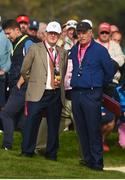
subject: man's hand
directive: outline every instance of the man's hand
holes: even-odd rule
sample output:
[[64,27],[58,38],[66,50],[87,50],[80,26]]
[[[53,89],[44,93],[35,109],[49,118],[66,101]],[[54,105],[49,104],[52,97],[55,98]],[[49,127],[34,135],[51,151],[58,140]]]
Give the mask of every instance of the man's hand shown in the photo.
[[24,81],[25,82],[23,77],[21,76],[17,83],[17,88],[20,89],[23,83],[24,85]]
[[0,75],[4,75],[5,73],[5,71],[1,70],[0,71]]
[[20,89],[21,87],[21,85],[18,80],[17,84],[17,88]]

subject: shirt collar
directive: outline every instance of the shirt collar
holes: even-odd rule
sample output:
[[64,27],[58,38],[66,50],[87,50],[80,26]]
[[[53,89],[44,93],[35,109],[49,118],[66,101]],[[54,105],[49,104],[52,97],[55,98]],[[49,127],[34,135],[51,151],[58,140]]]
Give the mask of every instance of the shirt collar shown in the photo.
[[83,47],[79,44],[79,48],[82,48],[80,49],[85,50],[90,46],[91,42],[91,40],[87,45]]
[[52,47],[54,50],[55,51],[56,50],[56,46],[50,46],[50,44],[46,41],[45,40],[45,44],[47,48],[48,49]]

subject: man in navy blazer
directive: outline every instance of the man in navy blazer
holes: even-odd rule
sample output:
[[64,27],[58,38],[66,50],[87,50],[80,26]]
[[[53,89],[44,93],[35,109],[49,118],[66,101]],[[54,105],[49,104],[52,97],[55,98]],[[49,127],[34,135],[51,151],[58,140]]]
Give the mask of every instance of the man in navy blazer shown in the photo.
[[84,158],[79,163],[86,166],[89,168],[96,170],[103,170],[103,158],[102,139],[100,130],[101,124],[101,103],[103,90],[103,86],[108,84],[112,79],[116,71],[116,67],[114,62],[111,58],[106,48],[94,41],[93,38],[92,27],[86,22],[81,22],[77,24],[76,30],[78,38],[78,43],[70,50],[69,55],[69,59],[72,59],[73,65],[72,77],[71,81],[72,91],[72,104],[73,114],[75,119],[76,127],[78,135],[80,142],[82,154]]

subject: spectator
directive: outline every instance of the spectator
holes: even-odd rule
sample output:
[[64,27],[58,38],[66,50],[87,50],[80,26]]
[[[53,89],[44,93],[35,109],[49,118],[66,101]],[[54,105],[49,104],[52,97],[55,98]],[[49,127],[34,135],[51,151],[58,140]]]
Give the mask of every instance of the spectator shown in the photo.
[[80,22],[88,22],[86,23],[90,24],[90,25],[93,29],[93,24],[91,20],[87,19],[84,19]]
[[63,48],[64,46],[65,38],[67,34],[66,23],[62,25],[62,32],[60,37],[58,41],[57,40],[57,44],[58,46]]
[[[115,31],[112,35],[112,40],[113,40],[121,46],[122,42],[122,36],[121,32],[117,31]],[[124,84],[125,80],[125,64],[124,62],[123,66],[121,66],[119,70],[120,70],[121,75],[120,80],[119,79],[120,84]],[[125,48],[123,47],[121,47],[124,54],[125,54]]]
[[72,107],[77,131],[80,142],[82,154],[85,157],[79,162],[83,165],[95,170],[103,170],[103,155],[102,142],[102,138],[100,130],[101,124],[101,106],[102,94],[104,82],[107,84],[111,81],[115,72],[114,62],[112,61],[110,56],[107,50],[102,46],[94,41],[92,37],[93,37],[92,27],[87,22],[81,22],[77,24],[76,30],[78,38],[78,43],[71,49],[70,53],[69,58],[72,59],[73,64],[73,68],[71,81],[72,91]]
[[6,85],[7,81],[7,74],[9,70],[11,65],[11,61],[10,57],[12,52],[12,45],[10,41],[6,36],[3,30],[2,29],[1,25],[0,27],[0,108],[1,110],[4,106],[6,101],[7,96],[6,98],[7,93],[6,90],[7,83]]
[[112,33],[112,35],[111,39],[117,43],[120,44],[122,39],[122,35],[120,31],[114,31],[116,32]]
[[[113,59],[117,62],[119,67],[118,68],[123,66],[124,62],[124,56],[122,52],[121,48],[119,44],[115,42],[110,39],[111,31],[111,27],[109,23],[105,22],[103,23],[101,23],[98,28],[98,37],[97,42],[104,46],[108,51],[112,59]],[[102,113],[102,125],[103,143],[103,147],[104,151],[109,151],[110,149],[106,141],[107,136],[108,136],[113,129],[115,125],[115,117],[112,113],[107,110],[105,111],[107,112]],[[114,91],[116,86],[119,82],[121,75],[119,70],[118,70],[113,79],[112,83],[110,83],[110,87],[108,89],[108,94],[112,97],[114,97]]]
[[27,15],[21,14],[23,15],[18,15],[16,19],[16,20],[19,24],[21,29],[22,34],[27,34],[27,32],[29,24],[30,19],[29,18]]
[[[35,152],[36,154],[40,154],[44,152],[42,151],[45,151],[47,142],[47,124],[46,115],[46,111],[44,111],[43,113],[42,111],[42,116],[44,116],[46,117],[42,117],[42,118],[39,128],[37,139]],[[45,41],[46,35],[46,28],[47,24],[42,22],[40,23],[39,24],[39,29],[37,33],[37,37],[41,42],[44,41]]]
[[119,28],[115,25],[114,24],[110,26],[111,35],[111,37],[113,33],[119,31]]
[[64,45],[64,49],[68,50],[72,48],[72,46],[76,43],[73,34],[74,36],[74,32],[77,24],[77,21],[73,20],[69,20],[68,22],[67,20],[66,27],[67,32],[66,35]]
[[[68,66],[65,78],[65,93],[66,97],[65,102],[65,106],[62,110],[61,118],[63,122],[64,120],[65,122],[65,126],[64,131],[68,131],[73,125],[73,116],[71,106],[71,93],[72,89],[70,85],[71,76],[72,68],[72,61],[68,60]],[[66,29],[67,31],[64,42],[64,49],[69,50],[71,49],[76,42],[76,39],[74,38],[75,28],[76,30],[77,21],[73,20],[68,20],[66,24]]]
[[16,84],[20,76],[20,70],[22,65],[23,59],[28,50],[29,46],[34,43],[27,37],[29,36],[25,35],[22,35],[19,24],[14,20],[13,19],[9,19],[5,21],[4,21],[2,25],[2,27],[6,35],[11,41],[13,44],[13,52],[11,58],[11,67],[9,73],[9,81],[10,95],[6,104],[4,107],[4,108],[0,113],[0,118],[2,122],[4,132],[3,143],[2,147],[6,150],[11,149],[12,147],[13,139],[14,127],[14,123],[17,124],[19,119],[19,116],[23,117],[21,120],[21,125],[23,125],[24,121],[24,107],[25,97],[25,93],[27,86],[26,82],[20,89],[19,89]]
[[[109,53],[113,60],[114,59],[118,64],[120,68],[124,63],[124,55],[119,44],[111,40],[110,37],[111,29],[110,24],[106,23],[102,23],[99,25],[98,32],[98,37],[97,42],[104,46],[106,48],[107,48]],[[120,77],[121,75],[119,71],[118,70],[113,79],[113,83],[118,84],[119,82]]]
[[39,27],[39,22],[35,20],[30,20],[29,25],[29,29],[28,27],[27,33],[34,43],[40,42],[41,41],[37,38],[37,34]]
[[47,24],[42,22],[39,23],[39,28],[37,32],[37,37],[40,41],[44,41],[45,40],[45,36],[46,32],[45,34]]
[[[115,125],[115,121],[114,118],[113,113],[110,112],[102,106],[101,108],[102,112],[102,116],[101,123],[102,123],[101,128],[102,136],[103,146],[103,150],[104,152],[108,152],[110,149],[106,141],[107,140],[107,136],[111,133]],[[106,23],[101,23],[103,24],[100,24],[98,31],[98,36],[99,34],[97,41],[98,42],[103,45],[109,50],[109,48],[107,44],[110,40],[110,36],[111,28],[110,24]],[[111,90],[111,95],[112,93],[112,88]]]
[[[67,52],[56,46],[58,40],[61,32],[61,27],[58,22],[54,21],[55,22],[50,22],[47,26],[46,30],[47,34],[46,35],[46,41],[41,43],[37,43],[32,46],[29,51],[24,60],[21,72],[24,82],[27,81],[28,80],[28,86],[26,94],[27,108],[27,117],[24,129],[23,139],[22,146],[22,151],[21,156],[33,156],[36,144],[37,135],[40,122],[41,118],[40,119],[41,114],[40,112],[47,107],[47,118],[48,130],[47,134],[48,134],[46,151],[44,155],[47,159],[53,160],[57,160],[57,152],[59,144],[58,134],[60,121],[61,109],[61,96],[64,103],[64,87],[63,83],[66,70],[67,58]],[[22,80],[17,83],[21,86],[23,82]],[[27,74],[29,78],[27,79]]]

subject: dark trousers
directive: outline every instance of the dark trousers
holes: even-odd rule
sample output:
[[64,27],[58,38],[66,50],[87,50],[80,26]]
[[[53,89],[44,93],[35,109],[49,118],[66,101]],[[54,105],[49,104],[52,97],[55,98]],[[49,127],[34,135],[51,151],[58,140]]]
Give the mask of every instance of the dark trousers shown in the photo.
[[47,116],[48,134],[47,141],[46,156],[52,159],[55,159],[57,155],[57,150],[59,145],[59,141],[58,137],[59,137],[58,131],[59,133],[59,128],[61,112],[61,107],[60,90],[58,89],[56,90],[45,90],[45,91],[40,101],[36,102],[27,102],[27,107],[28,113],[26,121],[24,128],[24,132],[22,146],[22,153],[31,154],[33,154],[35,149],[38,131],[40,123],[41,117],[41,111],[45,108],[47,108]]
[[91,166],[96,167],[103,167],[103,151],[102,146],[101,127],[101,105],[102,89],[100,88],[94,88],[93,90],[89,89],[74,89],[72,92],[72,105],[73,113],[76,125],[76,127],[78,135],[80,142],[82,154],[84,156],[84,160]]
[[[25,98],[26,86],[27,88],[26,84],[22,86],[20,90],[15,86],[12,90],[7,102],[5,106],[3,111],[0,112],[0,117],[3,127],[4,132],[3,145],[5,147],[10,148],[12,147],[13,139],[13,135],[15,127],[15,121],[17,122],[19,118],[18,116],[22,113],[24,114],[24,108]],[[24,119],[22,118],[21,120],[23,121],[22,124],[24,123]],[[25,118],[24,115],[23,117]]]

